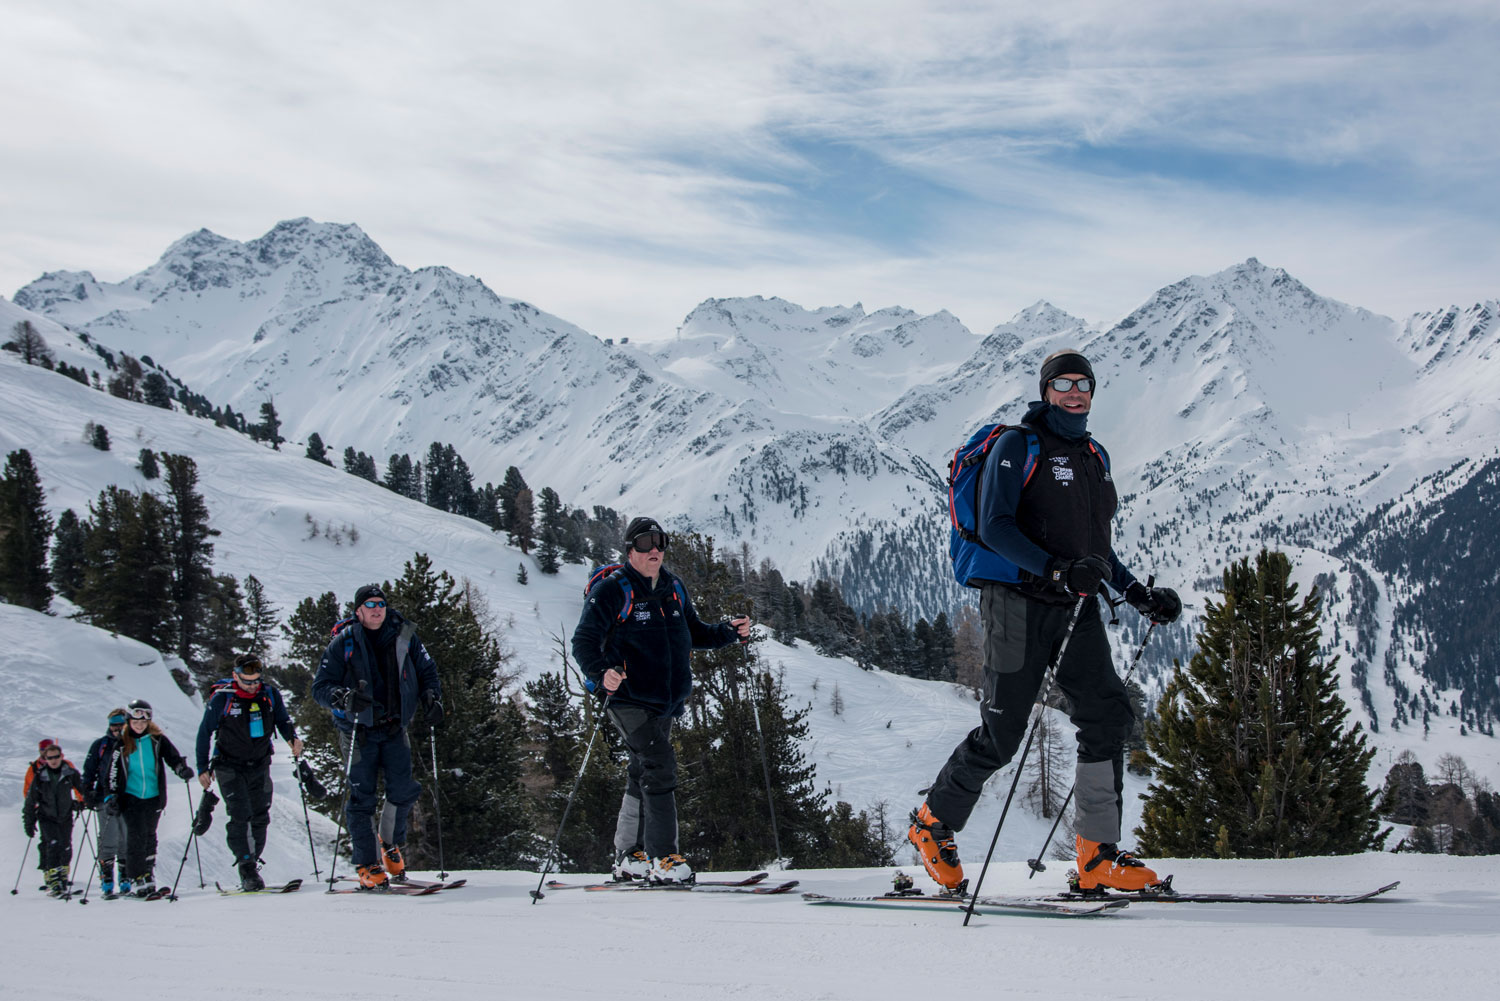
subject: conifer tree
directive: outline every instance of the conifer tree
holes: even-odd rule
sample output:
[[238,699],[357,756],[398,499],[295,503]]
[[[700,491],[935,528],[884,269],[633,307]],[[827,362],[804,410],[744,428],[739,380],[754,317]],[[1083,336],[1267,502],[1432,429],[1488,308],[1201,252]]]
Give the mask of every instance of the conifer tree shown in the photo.
[[206,693],[213,683],[228,676],[236,656],[250,650],[249,618],[238,580],[232,574],[212,575],[209,588],[199,603],[201,608],[200,635],[191,669],[200,690]]
[[159,373],[154,371],[146,375],[142,385],[143,400],[146,404],[171,411],[172,397],[170,387],[165,378]]
[[173,558],[166,505],[153,493],[136,494],[110,485],[90,507],[90,516],[84,527],[83,579],[75,599],[94,625],[120,633],[163,650],[172,650],[177,636],[177,622],[173,591]]
[[500,530],[510,532],[515,522],[517,498],[521,491],[529,489],[517,466],[509,466],[501,484],[497,489],[497,500],[500,512]]
[[278,610],[266,594],[263,584],[254,574],[246,575],[244,583],[244,605],[246,614],[247,652],[261,658],[265,657],[278,621]]
[[268,399],[261,404],[261,420],[256,426],[256,439],[270,442],[275,450],[279,450],[279,444],[286,440],[280,433],[281,421],[272,400]]
[[559,496],[550,486],[542,489],[540,496],[541,507],[540,512],[539,539],[536,554],[539,569],[545,574],[556,574],[560,568],[561,540],[563,533],[563,510]]
[[111,447],[111,441],[107,428],[103,425],[90,422],[89,441],[94,448],[101,451],[109,451]]
[[0,599],[43,612],[50,606],[52,596],[47,551],[53,530],[53,521],[45,505],[45,495],[29,450],[19,449],[8,454],[0,484]]
[[203,689],[219,676],[216,667],[199,663],[196,649],[205,642],[205,605],[218,589],[212,569],[213,544],[208,540],[219,533],[210,527],[209,512],[203,497],[197,490],[198,475],[195,462],[186,455],[163,454],[167,490],[173,602],[177,627],[176,652],[183,661],[193,666]]
[[536,534],[533,509],[533,496],[530,489],[523,488],[516,494],[512,508],[512,515],[509,526],[509,538],[525,555],[529,553],[535,542]]
[[85,536],[83,527],[74,511],[70,508],[64,510],[58,519],[53,538],[51,561],[52,583],[57,593],[69,601],[74,601],[83,581]]
[[52,368],[55,356],[42,335],[29,320],[23,320],[16,323],[13,328],[13,340],[6,342],[3,348],[17,352],[26,364]]
[[313,432],[309,434],[306,448],[305,457],[312,460],[328,466],[333,466],[332,460],[328,457],[326,445],[317,432]]
[[139,454],[137,468],[145,479],[150,480],[158,479],[160,473],[159,466],[154,452],[148,448],[142,448]]
[[1157,706],[1158,718],[1146,725],[1146,739],[1156,776],[1146,795],[1139,843],[1144,854],[1183,857],[1274,858],[1360,852],[1378,845],[1373,793],[1365,784],[1373,754],[1359,724],[1346,728],[1348,710],[1338,695],[1336,660],[1323,661],[1319,653],[1319,600],[1316,590],[1299,602],[1286,555],[1262,550],[1252,566],[1248,557],[1224,570],[1221,599],[1209,602],[1195,653],[1185,671],[1179,664]]

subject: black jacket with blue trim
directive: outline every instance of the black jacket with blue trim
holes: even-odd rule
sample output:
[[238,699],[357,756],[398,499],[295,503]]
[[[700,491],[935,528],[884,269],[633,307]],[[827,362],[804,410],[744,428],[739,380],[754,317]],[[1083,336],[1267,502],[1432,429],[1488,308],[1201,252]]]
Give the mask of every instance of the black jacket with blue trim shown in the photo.
[[[344,732],[352,731],[355,723],[370,728],[380,722],[375,715],[383,686],[377,685],[381,650],[394,645],[394,655],[390,660],[398,670],[399,712],[392,712],[396,707],[386,708],[386,714],[398,718],[402,728],[410,725],[423,693],[430,690],[441,700],[441,684],[435,663],[416,634],[415,627],[393,609],[388,609],[385,621],[374,636],[356,621],[340,629],[326,648],[312,686],[314,700],[333,711],[335,725]],[[342,689],[358,689],[361,681],[365,682],[365,691],[378,702],[360,713],[357,720],[352,720],[331,703],[333,696]]]
[[[627,676],[613,696],[613,704],[636,706],[659,716],[681,716],[692,687],[691,650],[716,649],[740,640],[738,630],[728,622],[711,625],[701,622],[684,586],[678,599],[680,579],[662,567],[654,585],[628,565],[596,584],[588,595],[571,642],[574,658],[587,679],[599,690],[604,673],[613,667]],[[624,621],[618,621],[627,599],[621,578],[629,581],[632,606]]]

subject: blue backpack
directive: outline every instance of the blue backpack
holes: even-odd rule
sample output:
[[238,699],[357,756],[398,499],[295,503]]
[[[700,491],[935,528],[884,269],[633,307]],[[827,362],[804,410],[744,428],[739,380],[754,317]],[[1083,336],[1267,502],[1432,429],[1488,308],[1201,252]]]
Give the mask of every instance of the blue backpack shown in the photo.
[[[983,466],[994,445],[1006,431],[1015,430],[1026,435],[1027,452],[1023,467],[1023,489],[1034,473],[1041,450],[1039,436],[1027,425],[988,424],[981,427],[956,450],[949,464],[948,493],[950,520],[950,554],[955,578],[960,585],[977,588],[984,583],[1020,583],[1022,571],[1013,563],[984,544],[977,531]],[[1089,447],[1108,471],[1109,465],[1106,456],[1090,442]]]

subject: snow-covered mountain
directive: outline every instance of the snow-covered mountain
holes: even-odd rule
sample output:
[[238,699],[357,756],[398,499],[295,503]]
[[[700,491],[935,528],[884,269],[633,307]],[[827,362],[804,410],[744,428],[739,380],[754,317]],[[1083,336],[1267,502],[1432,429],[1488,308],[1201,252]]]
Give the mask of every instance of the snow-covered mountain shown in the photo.
[[[1365,520],[1415,491],[1432,504],[1465,485],[1500,448],[1500,406],[1495,399],[1499,303],[1437,309],[1399,322],[1321,297],[1288,274],[1254,260],[1162,288],[1116,324],[1086,322],[1041,301],[981,338],[945,312],[923,317],[898,308],[802,307],[777,299],[709,299],[690,313],[674,336],[642,345],[616,345],[441,267],[410,271],[394,263],[356,227],[297,219],[243,245],[201,230],[179,241],[152,267],[119,283],[100,283],[86,272],[50,273],[16,293],[14,305],[168,368],[197,392],[251,413],[272,397],[293,440],[316,431],[336,450],[421,453],[432,440],[454,444],[482,480],[498,480],[509,464],[577,506],[603,504],[709,532],[731,547],[743,541],[797,578],[815,569],[837,578],[854,604],[932,615],[965,597],[947,575],[944,469],[949,451],[982,421],[1020,417],[1045,354],[1069,345],[1087,353],[1101,382],[1090,427],[1110,449],[1123,500],[1116,547],[1127,564],[1200,598],[1215,587],[1223,562],[1269,543],[1290,550],[1309,583],[1317,575],[1334,597],[1329,616],[1375,621],[1367,630],[1388,637],[1401,595],[1422,584],[1365,566],[1346,547]],[[1188,650],[1184,628],[1155,640],[1144,671],[1149,682]],[[1390,697],[1424,687],[1424,659],[1408,646],[1393,667]],[[1387,645],[1349,646],[1350,701]],[[1373,720],[1390,718],[1390,704],[1370,707]],[[1469,474],[1432,478],[1458,465]]]

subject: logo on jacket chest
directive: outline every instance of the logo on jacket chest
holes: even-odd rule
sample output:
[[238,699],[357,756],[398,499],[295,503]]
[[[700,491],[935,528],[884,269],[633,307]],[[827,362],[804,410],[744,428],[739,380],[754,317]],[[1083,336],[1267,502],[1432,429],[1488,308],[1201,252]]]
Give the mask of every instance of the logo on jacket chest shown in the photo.
[[1052,473],[1055,481],[1065,486],[1071,485],[1074,478],[1074,470],[1071,465],[1069,457],[1065,455],[1050,457]]
[[238,717],[247,711],[251,713],[257,713],[261,712],[261,708],[258,702],[252,702],[248,704],[248,711],[245,703],[238,700],[233,700],[227,709],[226,714],[233,717]]
[[632,615],[635,621],[644,623],[650,621],[651,617],[651,612],[649,607],[638,607],[633,611]]

